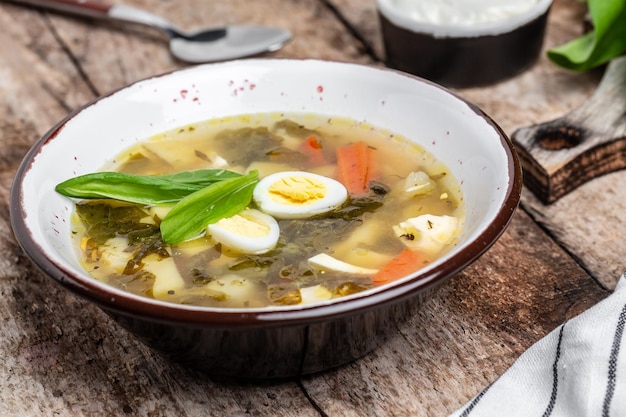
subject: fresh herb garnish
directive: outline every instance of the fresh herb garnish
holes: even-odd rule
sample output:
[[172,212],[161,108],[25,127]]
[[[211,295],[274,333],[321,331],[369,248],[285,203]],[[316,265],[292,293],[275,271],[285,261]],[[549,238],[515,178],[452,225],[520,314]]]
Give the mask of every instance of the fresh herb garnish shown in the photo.
[[161,224],[161,231],[164,241],[171,244],[181,242],[192,238],[202,233],[207,226],[223,218],[230,217],[240,212],[251,202],[253,190],[258,181],[258,170],[252,170],[248,174],[235,178],[227,179],[213,184],[191,194],[179,201],[165,217]]
[[553,48],[547,52],[549,58],[558,65],[571,70],[583,72],[603,64],[626,52],[626,2],[622,0],[587,0],[589,12],[593,26],[593,30],[563,45]]
[[232,216],[243,210],[251,202],[253,190],[258,180],[258,171],[254,170],[245,175],[227,170],[210,169],[182,172],[175,174],[147,176],[112,172],[104,172],[89,174],[73,178],[57,185],[55,189],[61,194],[71,198],[94,199],[113,199],[132,203],[150,205],[174,205],[161,223],[160,228],[163,241],[170,244],[175,244],[199,235],[208,225],[226,217]]
[[86,199],[114,199],[133,203],[149,205],[172,205],[188,195],[217,182],[228,179],[241,177],[242,174],[227,170],[219,169],[206,169],[204,170],[186,171],[173,174],[161,175],[139,175],[116,172],[100,172],[88,174],[69,179],[57,185],[55,189],[59,193],[68,197]]

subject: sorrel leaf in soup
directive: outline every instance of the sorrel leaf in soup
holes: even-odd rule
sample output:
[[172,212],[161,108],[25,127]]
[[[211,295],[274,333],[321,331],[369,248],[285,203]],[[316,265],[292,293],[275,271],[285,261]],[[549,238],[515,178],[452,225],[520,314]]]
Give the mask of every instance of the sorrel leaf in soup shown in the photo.
[[160,175],[139,175],[116,172],[101,172],[88,174],[69,179],[57,185],[55,189],[61,194],[71,198],[92,199],[114,199],[133,203],[149,205],[172,205],[184,197],[209,185],[225,179],[241,177],[240,173],[219,169],[208,169],[206,170],[186,171],[174,174]]
[[254,170],[241,177],[224,180],[213,184],[189,195],[176,204],[163,220],[161,224],[161,232],[165,243],[175,244],[195,237],[201,234],[207,226],[224,218],[230,217],[242,211],[251,201],[254,188],[258,181],[258,171]]

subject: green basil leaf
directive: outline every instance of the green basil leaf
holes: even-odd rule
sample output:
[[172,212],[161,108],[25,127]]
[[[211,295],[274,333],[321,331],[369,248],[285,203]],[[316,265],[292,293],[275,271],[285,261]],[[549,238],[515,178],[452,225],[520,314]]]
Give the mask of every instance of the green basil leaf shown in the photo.
[[594,30],[567,43],[551,49],[547,52],[548,57],[558,65],[571,70],[583,72],[603,64],[626,52],[626,2],[622,0],[588,0],[589,11],[594,28]]
[[139,175],[116,172],[101,172],[88,174],[66,180],[55,187],[56,191],[68,197],[86,199],[114,199],[134,203],[149,205],[170,205],[174,204],[186,196],[219,181],[231,178],[238,178],[243,174],[221,169],[207,169],[205,170],[186,171],[173,174],[159,175]]
[[150,177],[157,177],[164,180],[173,182],[189,184],[196,184],[203,188],[213,183],[231,178],[237,178],[243,176],[240,173],[224,169],[199,169],[201,170],[184,171],[172,174],[167,174]]
[[244,209],[251,201],[254,188],[258,181],[258,171],[254,170],[238,178],[227,179],[213,184],[189,195],[176,204],[161,222],[161,232],[164,241],[171,244],[178,243],[200,235],[208,225],[216,222],[223,218],[231,217]]

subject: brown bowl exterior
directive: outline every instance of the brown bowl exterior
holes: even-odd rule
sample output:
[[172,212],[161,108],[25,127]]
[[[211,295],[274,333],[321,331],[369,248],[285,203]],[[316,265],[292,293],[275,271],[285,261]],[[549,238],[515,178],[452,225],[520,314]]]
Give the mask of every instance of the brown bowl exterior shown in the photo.
[[549,10],[545,13],[512,31],[496,35],[489,35],[473,37],[436,37],[430,34],[416,32],[397,26],[383,15],[379,13],[386,56],[386,65],[393,68],[420,76],[448,87],[461,88],[482,86],[497,83],[519,74],[534,64],[538,58],[542,48]]
[[413,315],[440,285],[438,285],[399,302],[380,305],[362,313],[352,313],[307,323],[275,324],[271,326],[250,327],[242,326],[221,327],[217,326],[198,326],[182,323],[159,322],[104,310],[123,327],[164,357],[185,367],[214,376],[232,379],[278,379],[311,374],[331,369],[351,362],[362,357],[382,344],[397,330],[397,326]]

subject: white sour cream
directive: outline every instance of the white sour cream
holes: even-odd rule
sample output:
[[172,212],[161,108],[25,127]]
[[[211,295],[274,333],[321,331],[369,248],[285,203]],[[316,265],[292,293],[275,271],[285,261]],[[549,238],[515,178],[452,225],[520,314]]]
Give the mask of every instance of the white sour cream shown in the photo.
[[457,25],[470,26],[480,24],[504,21],[516,16],[524,14],[539,2],[539,0],[418,0],[392,0],[392,4],[401,12],[407,14],[410,18],[419,22],[437,25]]
[[539,17],[549,10],[552,0],[376,0],[377,7],[381,14],[397,26],[421,33],[426,33],[436,37],[474,37],[488,35],[497,35],[509,32]]

